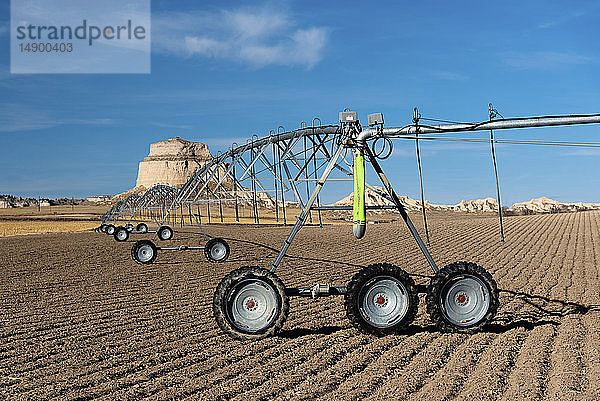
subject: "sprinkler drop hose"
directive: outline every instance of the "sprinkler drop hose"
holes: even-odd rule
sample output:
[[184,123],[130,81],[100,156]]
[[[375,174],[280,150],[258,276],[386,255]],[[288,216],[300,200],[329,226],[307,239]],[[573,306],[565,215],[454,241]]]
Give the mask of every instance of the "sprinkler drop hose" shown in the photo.
[[354,179],[353,206],[353,233],[356,238],[360,239],[364,237],[366,230],[366,219],[365,196],[365,171],[364,154],[362,149],[359,148],[354,151],[354,169],[353,173]]

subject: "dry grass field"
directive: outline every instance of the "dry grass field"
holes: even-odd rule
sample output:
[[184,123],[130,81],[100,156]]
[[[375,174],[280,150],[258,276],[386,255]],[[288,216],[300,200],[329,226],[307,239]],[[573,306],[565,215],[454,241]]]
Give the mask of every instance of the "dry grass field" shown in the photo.
[[92,229],[100,225],[96,222],[76,221],[44,221],[24,220],[8,221],[0,221],[0,237],[17,235],[36,234],[63,232],[73,232],[84,231]]
[[[0,398],[12,400],[45,399],[84,400],[100,399],[309,400],[317,399],[426,400],[466,399],[483,400],[600,400],[600,212],[509,217],[505,219],[507,242],[500,245],[496,218],[487,216],[431,215],[432,254],[440,266],[459,260],[471,260],[489,269],[499,285],[501,306],[493,323],[476,335],[439,333],[430,321],[422,301],[417,319],[407,332],[378,338],[358,333],[346,319],[341,297],[317,299],[292,298],[289,318],[278,336],[255,342],[238,342],[222,334],[212,318],[211,299],[216,285],[227,272],[243,265],[268,265],[291,227],[212,225],[205,228],[210,235],[225,237],[231,245],[231,258],[223,264],[208,264],[202,252],[160,252],[154,265],[136,265],[129,257],[133,241],[152,235],[133,235],[127,243],[117,243],[112,237],[92,232],[43,234],[0,238]],[[345,285],[358,269],[373,262],[389,262],[403,267],[421,283],[428,282],[429,270],[405,227],[398,223],[369,224],[364,240],[355,240],[348,226],[307,227],[301,231],[277,273],[287,286],[310,285],[318,282]],[[172,244],[204,244],[204,239],[194,230],[177,228]]]
[[10,208],[0,209],[0,237],[30,234],[38,234],[62,232],[73,232],[90,230],[99,225],[98,219],[109,207],[105,205],[100,205],[96,206],[44,206],[40,208],[36,207]]

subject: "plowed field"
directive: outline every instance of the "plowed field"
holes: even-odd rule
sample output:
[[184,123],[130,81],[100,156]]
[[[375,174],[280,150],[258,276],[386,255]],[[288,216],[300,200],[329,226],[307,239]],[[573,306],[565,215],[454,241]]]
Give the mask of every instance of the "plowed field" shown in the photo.
[[[141,266],[131,261],[130,250],[134,240],[149,236],[133,235],[127,243],[117,243],[112,237],[92,232],[46,234],[0,238],[0,399],[166,399],[311,400],[315,399],[430,400],[460,399],[553,400],[600,399],[600,212],[578,213],[511,217],[505,219],[507,242],[500,245],[496,218],[480,216],[434,215],[430,222],[433,255],[440,266],[459,260],[473,261],[491,271],[501,290],[499,312],[492,324],[476,335],[439,333],[428,318],[422,297],[419,314],[408,332],[379,338],[361,334],[348,323],[341,298],[292,298],[289,318],[279,336],[253,342],[237,342],[222,334],[212,318],[211,297],[218,282],[227,272],[243,265],[268,266],[291,227],[208,226],[208,234],[226,238],[231,246],[231,258],[224,264],[209,264],[201,251],[160,251],[154,265]],[[327,283],[344,286],[358,269],[373,262],[391,262],[412,273],[418,283],[426,283],[430,272],[406,228],[400,222],[369,225],[364,240],[355,240],[348,226],[305,227],[299,234],[277,273],[287,286]],[[204,244],[202,237],[189,229],[177,229],[171,244]]]

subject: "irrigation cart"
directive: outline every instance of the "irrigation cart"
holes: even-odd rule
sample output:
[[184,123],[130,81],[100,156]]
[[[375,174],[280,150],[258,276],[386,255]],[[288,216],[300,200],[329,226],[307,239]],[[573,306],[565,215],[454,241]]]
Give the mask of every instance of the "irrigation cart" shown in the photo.
[[[146,191],[142,196],[138,197],[135,205],[131,210],[127,218],[122,219],[126,222],[124,226],[117,227],[114,233],[115,240],[119,242],[123,242],[127,240],[131,234],[137,234],[154,233],[162,240],[170,240],[173,236],[173,230],[170,226],[160,224],[166,213],[167,208],[171,205],[171,201],[177,196],[178,190],[175,188],[167,185],[157,184]],[[157,226],[157,230],[153,231],[149,230],[148,225],[143,221],[153,221]]]
[[[191,188],[199,184],[197,179],[199,173],[197,169],[184,185],[178,190],[174,188],[162,185],[155,186],[145,193],[140,204],[143,213],[157,224],[158,228],[151,240],[147,239],[136,241],[131,250],[132,259],[138,263],[143,264],[153,263],[159,250],[175,251],[198,250],[204,250],[207,260],[214,262],[224,262],[229,257],[230,251],[229,244],[222,238],[209,238],[203,230],[200,216],[193,211],[192,204],[188,198]],[[179,222],[182,226],[187,222],[200,228],[202,234],[207,242],[204,246],[198,245],[163,246],[156,246],[153,241],[158,237],[162,242],[173,238],[173,229],[167,224],[169,220],[173,224]],[[139,223],[138,230],[142,228],[143,232],[151,232],[144,223]],[[129,237],[125,235],[125,229],[122,229],[124,241]]]

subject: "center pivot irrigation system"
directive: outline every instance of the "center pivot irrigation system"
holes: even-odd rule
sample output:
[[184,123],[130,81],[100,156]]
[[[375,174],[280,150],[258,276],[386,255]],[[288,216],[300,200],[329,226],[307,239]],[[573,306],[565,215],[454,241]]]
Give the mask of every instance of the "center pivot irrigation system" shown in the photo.
[[[475,332],[493,319],[498,307],[498,289],[492,276],[482,267],[470,262],[454,262],[440,269],[416,229],[379,163],[378,159],[385,159],[392,151],[392,139],[410,139],[416,141],[421,187],[421,205],[424,205],[418,139],[439,139],[458,140],[438,135],[458,132],[489,131],[494,168],[496,172],[494,143],[552,144],[562,146],[583,146],[600,147],[600,143],[525,141],[494,139],[492,130],[595,123],[600,123],[600,115],[576,115],[505,119],[489,104],[490,120],[477,123],[453,123],[438,125],[424,125],[422,117],[415,108],[412,124],[396,128],[385,128],[382,113],[368,115],[368,128],[362,128],[356,112],[347,110],[339,114],[339,125],[305,127],[255,140],[244,146],[230,150],[215,161],[217,167],[226,160],[231,160],[228,171],[232,169],[243,154],[251,153],[252,159],[246,165],[246,172],[254,166],[267,148],[281,149],[282,155],[272,164],[265,160],[264,167],[272,172],[276,183],[291,189],[300,207],[301,211],[275,259],[268,268],[253,266],[242,267],[227,274],[218,285],[213,298],[213,313],[220,328],[235,339],[258,339],[275,334],[281,329],[287,317],[290,296],[317,297],[337,295],[344,295],[347,318],[362,332],[380,335],[405,329],[416,317],[419,299],[418,293],[426,293],[427,311],[439,329],[448,332]],[[349,210],[343,206],[320,206],[319,193],[327,182],[332,180],[334,170],[354,180],[353,231],[356,238],[363,238],[366,227],[366,210],[388,208],[387,206],[365,206],[365,186],[388,198],[401,216],[434,274],[428,285],[417,285],[407,272],[399,267],[386,263],[372,264],[360,270],[345,287],[317,284],[311,287],[287,288],[275,273],[298,232],[311,218],[311,211],[334,210]],[[365,162],[370,163],[383,186],[384,192],[365,183]],[[307,182],[305,199],[297,186],[303,179]],[[317,159],[324,164],[309,171],[309,166]],[[312,192],[308,187],[310,173],[314,175]],[[502,212],[499,205],[501,236],[503,242]],[[424,225],[427,232],[426,215],[423,206]],[[350,162],[345,159],[349,152],[353,156]],[[500,191],[496,174],[498,198]],[[467,137],[468,142],[479,140]],[[307,138],[312,147],[306,147]]]
[[[412,124],[402,127],[386,128],[382,113],[369,114],[367,127],[362,127],[355,112],[345,110],[339,114],[339,125],[324,125],[316,117],[310,126],[304,121],[297,130],[287,131],[281,126],[264,137],[255,135],[244,144],[236,144],[198,169],[180,189],[151,189],[142,196],[116,204],[103,218],[102,232],[118,219],[127,220],[126,226],[115,228],[115,232],[150,232],[143,222],[134,231],[132,222],[147,221],[150,215],[158,227],[152,239],[136,241],[132,249],[132,258],[139,263],[150,263],[155,260],[158,250],[184,250],[203,249],[208,260],[218,262],[226,261],[230,247],[222,238],[209,238],[201,224],[215,218],[222,222],[250,222],[255,225],[276,223],[287,225],[291,208],[301,209],[279,252],[268,268],[253,266],[241,267],[226,275],[218,285],[213,298],[213,313],[221,330],[238,339],[257,339],[278,333],[287,318],[290,296],[317,297],[343,295],[348,319],[361,331],[378,335],[404,330],[416,317],[420,293],[426,293],[427,311],[440,330],[473,333],[492,320],[498,307],[498,289],[492,276],[482,267],[470,262],[454,262],[440,269],[430,254],[426,212],[422,206],[426,243],[420,236],[379,163],[391,154],[394,140],[415,140],[421,193],[421,205],[425,205],[422,182],[419,140],[489,142],[495,172],[501,242],[505,241],[496,162],[495,143],[563,146],[600,147],[600,143],[504,139],[494,138],[494,130],[520,128],[600,123],[600,115],[571,115],[505,119],[489,104],[489,121],[473,123],[453,122],[423,118],[415,108]],[[311,287],[287,288],[275,274],[299,230],[306,224],[322,224],[322,212],[332,210],[353,210],[353,234],[359,239],[365,235],[367,210],[392,209],[398,211],[434,274],[428,285],[417,285],[403,268],[386,263],[372,264],[360,270],[345,287],[319,283]],[[157,247],[152,241],[157,237],[162,240],[172,239],[173,231],[167,224],[196,225],[208,241],[204,246]],[[321,205],[319,194],[325,184],[339,181],[354,181],[354,206]],[[388,206],[365,205],[366,187],[390,201]],[[367,184],[364,170],[370,164],[383,185],[383,189]],[[448,133],[489,131],[489,138],[455,138]],[[442,123],[438,125],[428,125],[423,122]]]

